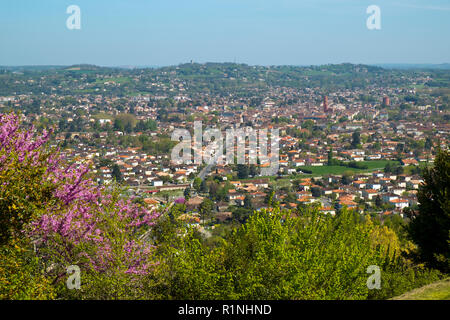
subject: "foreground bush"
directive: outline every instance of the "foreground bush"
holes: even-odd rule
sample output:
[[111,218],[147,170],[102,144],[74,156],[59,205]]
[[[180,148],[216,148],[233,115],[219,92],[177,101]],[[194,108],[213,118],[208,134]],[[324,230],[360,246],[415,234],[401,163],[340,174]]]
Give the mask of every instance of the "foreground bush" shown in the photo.
[[0,246],[0,299],[20,300],[43,299],[53,299],[57,297],[56,291],[49,278],[45,276],[43,267],[39,259],[34,253],[31,246],[23,242],[13,241],[9,244]]
[[[124,285],[131,284],[130,277],[148,274],[156,263],[152,255],[153,245],[140,237],[145,232],[151,227],[158,216],[157,212],[151,212],[129,199],[121,198],[119,187],[100,188],[88,176],[88,166],[68,165],[56,150],[48,147],[49,132],[38,133],[33,127],[27,129],[20,126],[19,116],[13,114],[1,114],[0,119],[0,237],[1,254],[6,256],[1,267],[9,270],[3,274],[0,290],[0,294],[9,297],[30,297],[19,292],[28,285],[26,292],[40,292],[38,281],[20,282],[14,272],[9,272],[12,267],[35,270],[29,275],[38,274],[46,279],[42,283],[51,282],[57,288],[64,284],[66,278],[66,268],[71,265],[79,266],[84,277],[97,280],[96,286],[104,287],[104,291],[111,293],[111,298],[119,298],[123,296],[113,290],[108,290],[108,278],[128,278]],[[13,266],[8,261],[19,252],[23,253],[18,260],[18,264]],[[35,293],[34,298],[52,297]],[[25,255],[31,255],[30,259],[25,259]]]
[[246,223],[223,240],[221,244],[213,248],[207,248],[192,230],[178,245],[170,247],[160,258],[162,262],[159,269],[159,277],[165,281],[165,286],[158,287],[167,298],[178,299],[365,299],[369,297],[367,266],[373,265],[394,268],[400,251],[396,235],[388,229],[374,225],[370,220],[362,220],[358,214],[345,211],[337,217],[322,215],[310,208],[295,216],[289,211],[275,210],[255,212]]

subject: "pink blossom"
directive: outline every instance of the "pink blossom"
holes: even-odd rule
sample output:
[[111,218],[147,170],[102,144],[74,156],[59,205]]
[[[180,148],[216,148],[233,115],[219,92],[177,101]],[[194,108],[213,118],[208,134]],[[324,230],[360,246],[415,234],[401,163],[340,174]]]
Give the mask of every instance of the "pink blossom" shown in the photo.
[[14,154],[21,165],[26,166],[37,166],[46,168],[45,173],[42,177],[42,183],[49,181],[54,185],[53,197],[56,201],[46,204],[47,210],[41,214],[38,218],[31,222],[27,230],[28,235],[39,242],[41,247],[51,250],[69,263],[76,261],[83,261],[97,271],[104,271],[118,263],[125,264],[127,273],[143,274],[147,273],[152,265],[149,258],[153,249],[151,244],[142,240],[138,240],[140,234],[152,226],[159,215],[157,211],[151,211],[132,202],[132,199],[118,199],[112,196],[110,191],[98,186],[89,176],[89,167],[85,165],[78,166],[74,164],[68,165],[58,150],[50,151],[47,146],[52,130],[44,130],[40,135],[33,126],[29,131],[22,130],[17,114],[0,114],[0,170],[13,170]]

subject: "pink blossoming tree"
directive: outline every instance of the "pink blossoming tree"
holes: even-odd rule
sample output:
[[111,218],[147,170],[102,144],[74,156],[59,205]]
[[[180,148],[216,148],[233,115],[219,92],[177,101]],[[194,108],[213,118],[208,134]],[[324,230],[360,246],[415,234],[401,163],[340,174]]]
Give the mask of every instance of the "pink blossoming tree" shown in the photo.
[[145,208],[122,196],[118,185],[100,187],[89,177],[89,165],[69,165],[58,150],[50,147],[48,143],[52,130],[39,133],[33,126],[27,129],[22,126],[18,114],[0,114],[0,244],[5,244],[15,238],[26,237],[31,240],[37,253],[57,276],[56,280],[61,279],[67,266],[77,264],[84,272],[117,273],[136,275],[147,275],[155,263],[152,255],[153,247],[142,235],[152,227],[159,214]]

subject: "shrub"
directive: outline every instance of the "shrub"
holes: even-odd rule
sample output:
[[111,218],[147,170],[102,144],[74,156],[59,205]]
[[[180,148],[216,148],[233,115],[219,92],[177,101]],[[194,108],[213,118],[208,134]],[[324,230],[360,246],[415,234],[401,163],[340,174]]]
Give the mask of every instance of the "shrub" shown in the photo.
[[[32,127],[28,130],[20,126],[19,115],[0,113],[0,246],[4,255],[21,252],[33,258],[19,260],[19,264],[25,270],[32,270],[30,277],[34,275],[38,265],[45,270],[45,278],[51,279],[57,286],[63,283],[67,265],[78,265],[86,278],[106,280],[105,276],[123,278],[148,274],[155,263],[152,256],[153,246],[143,235],[154,223],[159,213],[149,211],[131,199],[121,198],[119,187],[101,188],[89,178],[87,165],[76,166],[67,164],[57,150],[48,147],[49,132],[39,133]],[[6,273],[3,279],[4,287],[0,291],[9,297],[28,295],[20,292],[33,292],[25,288],[20,288],[16,285],[17,277],[12,273]],[[14,250],[18,243],[25,247]],[[34,246],[36,250],[29,251]]]

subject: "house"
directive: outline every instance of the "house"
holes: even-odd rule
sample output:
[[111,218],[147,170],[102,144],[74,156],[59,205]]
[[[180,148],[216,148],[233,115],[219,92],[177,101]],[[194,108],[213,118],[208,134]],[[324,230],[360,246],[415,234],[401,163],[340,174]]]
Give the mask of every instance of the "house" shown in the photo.
[[399,196],[395,194],[383,194],[382,197],[383,202],[389,203],[390,201],[394,200],[399,199]]
[[411,159],[403,159],[401,160],[401,164],[404,166],[414,165],[418,165],[418,161],[414,159],[410,158]]
[[159,186],[163,186],[163,181],[159,180],[153,180],[152,183],[152,185],[156,187]]
[[297,159],[293,161],[294,165],[297,167],[301,166],[305,166],[306,165],[304,160],[298,159]]
[[400,182],[396,185],[400,188],[401,188],[405,189],[406,187],[407,182],[403,181]]
[[307,191],[301,191],[296,193],[298,199],[300,199],[306,196],[307,197],[312,197],[312,193]]
[[144,203],[152,207],[154,206],[158,206],[160,203],[159,201],[152,198],[144,198]]
[[382,178],[384,175],[384,173],[380,171],[376,171],[378,172],[373,172],[373,177],[376,178]]
[[287,160],[279,160],[279,165],[282,166],[288,166],[288,164],[289,164]]
[[350,209],[358,208],[357,207],[357,203],[353,201],[349,200],[340,200],[338,204],[338,207],[341,208],[345,206],[346,207]]
[[360,180],[355,180],[357,181],[353,181],[353,185],[357,188],[363,189],[364,187],[365,189],[366,184],[365,182]]
[[217,211],[226,211],[228,207],[228,203],[223,201],[219,202],[215,205]]
[[240,181],[231,181],[230,184],[236,188],[240,188],[242,185]]
[[381,188],[381,184],[377,183],[367,183],[366,186],[366,188],[376,190],[380,190]]
[[374,189],[366,189],[362,191],[362,195],[365,199],[369,200],[373,200],[378,194],[378,191]]
[[331,193],[336,194],[337,198],[338,196],[339,198],[340,194],[344,194],[345,192],[344,190],[340,189],[335,189],[331,191],[333,192]]
[[310,166],[323,166],[324,164],[325,163],[317,162],[312,162],[311,161]]
[[386,174],[385,177],[391,179],[389,180],[393,181],[397,180],[397,175],[391,174]]
[[310,190],[311,183],[309,182],[303,182],[299,184],[299,188],[301,191],[305,191]]
[[223,222],[227,220],[231,220],[232,218],[232,212],[224,211],[222,211],[215,214],[216,221],[217,219],[219,222]]
[[334,208],[330,207],[323,207],[319,209],[321,213],[335,215],[336,212]]
[[401,209],[405,208],[409,206],[409,201],[405,199],[396,199],[389,201],[389,203],[394,205],[397,209]]
[[359,155],[352,154],[351,156],[351,160],[354,161],[355,161],[359,162],[364,161],[364,157]]
[[309,196],[303,196],[299,198],[298,201],[304,204],[310,204],[315,202],[315,199],[313,197]]
[[259,188],[252,183],[246,183],[244,187],[241,189],[243,190],[250,193],[252,192],[256,192],[258,189]]
[[396,189],[392,189],[391,192],[396,195],[400,196],[407,190],[403,188],[394,188]]
[[288,169],[284,171],[285,173],[289,175],[294,174],[297,172],[296,169],[292,168],[286,168]]
[[203,201],[205,198],[200,196],[196,196],[189,199],[186,204],[186,209],[189,211],[198,211],[200,205]]
[[423,180],[415,179],[417,180],[411,180],[406,183],[406,185],[408,188],[417,190],[418,189],[420,184],[423,183]]
[[243,194],[239,193],[234,189],[230,189],[228,192],[228,198],[231,200],[235,200],[241,197],[242,195]]
[[244,204],[245,197],[241,195],[239,196],[234,198],[234,204],[239,206],[243,206]]

